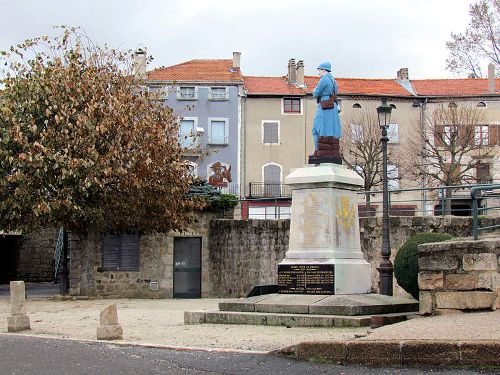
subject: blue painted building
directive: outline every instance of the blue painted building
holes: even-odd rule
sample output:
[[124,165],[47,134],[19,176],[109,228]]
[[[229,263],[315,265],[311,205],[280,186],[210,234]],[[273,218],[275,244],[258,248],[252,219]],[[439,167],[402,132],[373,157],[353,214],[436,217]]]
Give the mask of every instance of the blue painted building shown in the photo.
[[159,91],[165,104],[172,109],[179,118],[180,123],[179,140],[185,151],[185,155],[192,165],[193,173],[226,192],[240,195],[241,170],[240,172],[242,114],[241,113],[241,98],[243,94],[243,79],[240,69],[240,53],[234,52],[233,59],[221,60],[204,59],[188,61],[180,64],[154,70],[147,74],[147,85],[151,91]]

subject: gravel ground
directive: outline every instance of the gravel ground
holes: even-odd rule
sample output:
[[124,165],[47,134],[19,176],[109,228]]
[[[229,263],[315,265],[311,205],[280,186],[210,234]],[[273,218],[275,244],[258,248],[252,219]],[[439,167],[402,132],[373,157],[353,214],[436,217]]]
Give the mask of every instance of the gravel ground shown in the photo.
[[[215,310],[223,299],[206,299],[186,300],[172,299],[162,300],[122,299],[116,300],[106,299],[67,301],[56,301],[34,298],[27,301],[27,310],[31,323],[29,334],[81,339],[96,339],[96,329],[99,324],[99,312],[107,306],[116,302],[119,321],[124,331],[123,341],[150,344],[174,346],[179,347],[210,348],[264,351],[278,349],[304,341],[316,340],[351,339],[356,334],[365,334],[368,328],[293,328],[266,326],[238,325],[184,325],[183,320],[184,311],[195,310]],[[0,332],[7,332],[6,318],[10,315],[10,301],[3,297],[0,301]]]

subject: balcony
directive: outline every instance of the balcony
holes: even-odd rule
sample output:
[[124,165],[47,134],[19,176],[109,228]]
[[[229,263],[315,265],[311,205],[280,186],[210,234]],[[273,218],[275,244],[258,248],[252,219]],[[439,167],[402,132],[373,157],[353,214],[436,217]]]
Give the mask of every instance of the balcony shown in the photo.
[[289,185],[283,184],[256,183],[249,183],[249,198],[291,198],[291,190]]

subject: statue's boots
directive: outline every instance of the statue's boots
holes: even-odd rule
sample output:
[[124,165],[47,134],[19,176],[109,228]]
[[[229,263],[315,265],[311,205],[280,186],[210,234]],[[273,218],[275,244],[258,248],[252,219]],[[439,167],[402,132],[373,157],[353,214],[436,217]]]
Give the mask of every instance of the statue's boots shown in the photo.
[[313,154],[309,156],[309,164],[332,163],[338,164],[342,164],[339,139],[335,137],[331,136],[320,136],[318,140],[318,149]]

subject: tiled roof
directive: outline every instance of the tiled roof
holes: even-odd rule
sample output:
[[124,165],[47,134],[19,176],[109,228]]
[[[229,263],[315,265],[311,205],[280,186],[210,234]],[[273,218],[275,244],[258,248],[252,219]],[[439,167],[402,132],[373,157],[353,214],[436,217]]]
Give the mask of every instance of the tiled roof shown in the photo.
[[216,60],[212,59],[201,59],[199,60],[192,60],[176,65],[156,69],[148,73],[148,80],[157,81],[183,81],[204,82],[208,81],[223,82],[239,82],[243,81],[240,69],[232,71],[233,60],[227,59]]
[[[296,85],[291,85],[287,84],[286,77],[256,77],[244,76],[245,87],[249,94],[273,94],[278,95],[282,94],[289,95],[299,95],[310,94],[318,82],[319,77],[315,76],[305,76],[305,83],[306,87],[304,89],[296,87]],[[408,96],[412,95],[395,81],[388,79],[364,79],[336,78],[339,88],[339,92],[343,94],[372,95],[376,94],[381,95]]]
[[[488,79],[429,79],[425,80],[410,80],[415,88],[418,95],[427,96],[449,96],[472,95],[479,95],[488,94]],[[497,94],[500,89],[500,79],[496,79],[496,86]]]
[[245,76],[243,78],[245,87],[250,94],[273,94],[278,95],[282,94],[287,95],[304,95],[305,93],[303,89],[299,88],[294,85],[288,85],[285,77],[261,77]]

